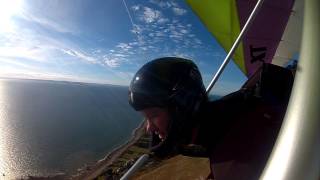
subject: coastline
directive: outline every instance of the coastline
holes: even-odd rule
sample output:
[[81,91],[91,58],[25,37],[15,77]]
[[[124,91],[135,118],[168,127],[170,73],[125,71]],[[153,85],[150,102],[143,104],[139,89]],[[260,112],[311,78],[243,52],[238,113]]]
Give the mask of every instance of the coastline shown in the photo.
[[[119,146],[105,156],[106,157],[98,161],[92,165],[86,166],[73,175],[60,175],[44,177],[29,177],[28,179],[44,180],[51,179],[59,180],[68,179],[76,180],[80,179],[91,180],[113,180],[120,179],[136,161],[141,155],[150,153],[149,148],[151,137],[144,131],[145,124],[143,121],[132,133],[132,135],[128,141],[124,144]],[[159,159],[153,156],[151,156],[147,162],[129,179],[144,180],[148,180],[156,177],[159,179],[205,179],[210,172],[209,158],[195,157],[191,157],[180,155],[175,155],[175,156]]]
[[76,174],[71,176],[69,179],[76,180],[81,179],[94,179],[104,174],[108,171],[108,167],[112,166],[118,159],[123,153],[124,153],[133,145],[145,134],[145,130],[144,129],[145,125],[144,121],[133,131],[132,135],[129,140],[125,143],[115,148],[102,159],[98,161],[94,165],[88,166],[87,166],[83,169],[82,169]]

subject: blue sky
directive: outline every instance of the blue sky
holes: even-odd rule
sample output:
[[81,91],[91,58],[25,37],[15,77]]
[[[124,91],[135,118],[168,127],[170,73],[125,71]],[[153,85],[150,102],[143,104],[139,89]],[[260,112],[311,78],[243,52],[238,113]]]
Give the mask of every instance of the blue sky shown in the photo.
[[[26,78],[59,80],[128,85],[135,72],[145,63],[155,58],[166,56],[178,56],[192,59],[198,66],[202,74],[206,86],[223,60],[226,54],[193,13],[184,1],[144,0],[90,0],[75,0],[71,1],[57,0],[46,1],[40,0],[0,0],[0,77]],[[230,63],[217,85],[213,90],[213,94],[224,94],[238,89],[246,78],[234,64]]]

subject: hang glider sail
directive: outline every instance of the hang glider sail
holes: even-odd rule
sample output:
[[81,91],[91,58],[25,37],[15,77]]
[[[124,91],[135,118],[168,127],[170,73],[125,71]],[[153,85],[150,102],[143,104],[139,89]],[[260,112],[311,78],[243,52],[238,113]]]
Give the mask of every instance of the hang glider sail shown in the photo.
[[[319,66],[320,68],[319,33],[319,19],[320,15],[319,10],[320,0],[309,0],[305,1],[301,0],[265,0],[261,9],[244,39],[238,48],[233,58],[236,63],[245,74],[250,77],[262,61],[268,63],[284,66],[292,59],[299,57],[298,70],[295,75],[294,85],[291,95],[290,100],[282,126],[272,153],[264,170],[260,179],[319,179],[319,163],[320,157],[318,153],[320,149],[319,132],[319,120],[320,114],[318,110],[320,106],[319,98],[315,98],[320,89],[320,82],[317,78],[320,76]],[[192,8],[226,51],[230,49],[245,20],[256,1],[246,0],[186,0]]]
[[[233,57],[233,59],[244,74],[249,77],[259,68],[262,62],[271,63],[282,66],[286,65],[299,51],[300,40],[301,36],[302,18],[302,10],[303,10],[301,1],[294,5],[294,0],[265,0],[262,6],[237,49]],[[245,0],[187,0],[187,2],[212,34],[226,51],[229,51],[240,32],[253,9],[257,1]]]
[[[320,115],[318,110],[320,106],[319,98],[315,98],[320,89],[320,81],[317,79],[320,75],[319,66],[320,68],[319,33],[319,19],[319,0],[309,0],[304,2],[303,0],[265,0],[262,7],[242,42],[234,55],[234,60],[241,70],[249,77],[250,77],[259,65],[263,62],[284,66],[292,59],[301,56],[301,60],[299,60],[299,71],[296,72],[294,86],[283,124],[276,143],[267,165],[264,170],[260,178],[263,179],[319,179],[319,153],[320,148],[319,133],[319,119]],[[241,30],[243,25],[256,2],[255,0],[186,0],[192,8],[226,51],[229,51]],[[303,30],[301,54],[300,53],[301,35]]]

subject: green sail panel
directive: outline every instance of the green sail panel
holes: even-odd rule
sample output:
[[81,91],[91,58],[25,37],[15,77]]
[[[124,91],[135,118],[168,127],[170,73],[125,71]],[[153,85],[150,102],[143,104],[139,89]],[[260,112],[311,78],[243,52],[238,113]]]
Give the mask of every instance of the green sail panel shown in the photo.
[[[187,2],[193,10],[201,20],[223,48],[227,51],[230,49],[238,36],[240,32],[240,26],[238,14],[235,0],[187,0]],[[233,55],[233,59],[238,66],[244,74],[248,74],[247,73],[245,66],[243,50],[243,45],[241,42]]]

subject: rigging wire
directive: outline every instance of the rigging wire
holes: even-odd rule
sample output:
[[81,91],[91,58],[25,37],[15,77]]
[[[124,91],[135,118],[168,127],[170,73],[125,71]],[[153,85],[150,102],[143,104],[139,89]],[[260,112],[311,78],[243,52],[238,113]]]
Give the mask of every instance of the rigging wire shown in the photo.
[[[133,32],[136,34],[138,43],[140,45],[142,45],[142,38],[140,34],[139,28],[137,24],[135,24],[130,12],[126,2],[125,0],[122,0],[123,3],[127,12],[129,18],[132,26],[133,28]],[[146,59],[144,60],[148,60],[148,59],[143,49],[142,54],[142,56]]]
[[126,9],[128,15],[131,23],[134,29],[135,29],[136,26],[131,15],[126,3],[125,0],[123,0],[123,3]]
[[255,6],[247,20],[240,33],[235,41],[232,46],[229,52],[225,58],[223,62],[209,84],[206,89],[206,92],[208,95],[215,84],[218,80],[220,76],[231,59],[234,53],[241,41],[244,35],[245,35],[253,21],[260,9],[264,1],[265,0],[258,0]]

